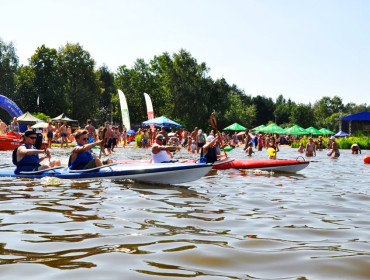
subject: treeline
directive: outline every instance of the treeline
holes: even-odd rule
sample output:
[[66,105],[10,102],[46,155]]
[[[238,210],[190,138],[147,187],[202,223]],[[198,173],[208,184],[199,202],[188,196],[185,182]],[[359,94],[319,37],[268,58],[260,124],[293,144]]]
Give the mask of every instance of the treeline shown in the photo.
[[[190,130],[195,126],[210,129],[210,115],[214,110],[219,128],[225,127],[235,122],[250,128],[271,122],[275,122],[283,127],[297,124],[303,127],[315,126],[319,128],[324,127],[337,131],[339,122],[339,111],[344,116],[350,113],[355,113],[370,109],[366,104],[343,103],[340,97],[324,97],[312,104],[298,104],[280,95],[276,100],[263,96],[246,95],[243,90],[234,85],[229,85],[225,79],[212,79],[209,75],[209,69],[204,62],[200,63],[185,49],[171,55],[166,52],[146,62],[142,59],[137,59],[132,68],[122,65],[114,73],[104,65],[97,69],[93,58],[81,45],[68,43],[57,50],[43,45],[37,48],[28,65],[20,65],[13,42],[7,43],[0,38],[0,93],[14,101],[24,112],[29,111],[34,114],[55,117],[63,112],[84,124],[88,118],[93,119],[95,124],[101,124],[107,120],[117,124],[121,123],[120,108],[117,89],[121,89],[125,93],[129,109],[131,124],[139,124],[147,119],[146,108],[143,92],[148,93],[152,99],[155,116],[164,115],[182,124]],[[5,110],[0,110],[0,118],[6,121],[11,119]]]

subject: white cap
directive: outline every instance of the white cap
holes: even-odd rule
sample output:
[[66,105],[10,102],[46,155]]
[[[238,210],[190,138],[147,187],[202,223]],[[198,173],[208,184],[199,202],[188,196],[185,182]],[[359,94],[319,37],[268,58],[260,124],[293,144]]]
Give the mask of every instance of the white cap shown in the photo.
[[210,141],[214,140],[215,137],[211,135],[209,136],[208,136],[206,140],[208,142],[212,142]]
[[332,140],[335,140],[335,137],[333,136],[332,135],[330,139]]
[[198,132],[198,134],[201,134],[202,133],[202,129],[199,129]]

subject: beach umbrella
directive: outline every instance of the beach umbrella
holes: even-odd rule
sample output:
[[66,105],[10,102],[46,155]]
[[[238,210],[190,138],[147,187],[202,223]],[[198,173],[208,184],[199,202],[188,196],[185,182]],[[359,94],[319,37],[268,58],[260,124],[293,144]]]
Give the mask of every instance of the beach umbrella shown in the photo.
[[285,130],[285,133],[291,135],[304,135],[309,134],[309,132],[303,128],[298,125],[295,125]]
[[262,125],[256,127],[252,129],[253,131],[258,132],[262,130],[262,129],[266,127],[266,126],[262,124]]
[[142,123],[143,126],[148,126],[153,125],[157,127],[163,127],[161,126],[168,127],[182,127],[182,125],[164,116],[162,116],[143,122]]
[[349,136],[349,134],[343,131],[339,131],[338,133],[333,136],[336,137],[336,138]]
[[233,123],[235,124],[230,125],[227,127],[222,130],[238,131],[242,131],[247,129],[247,128],[237,123]]
[[35,124],[30,127],[35,129],[39,128],[44,128],[48,127],[48,123],[44,122],[39,122]]
[[130,134],[135,134],[136,132],[135,131],[130,129],[131,130],[129,130],[125,133]]
[[319,130],[311,126],[312,127],[310,127],[305,130],[309,132],[309,134],[316,135],[322,135],[323,133]]
[[326,135],[333,134],[334,134],[334,132],[330,130],[325,128],[322,128],[318,131],[320,131],[324,134]]
[[260,130],[259,131],[266,133],[284,133],[284,129],[277,125],[273,123]]

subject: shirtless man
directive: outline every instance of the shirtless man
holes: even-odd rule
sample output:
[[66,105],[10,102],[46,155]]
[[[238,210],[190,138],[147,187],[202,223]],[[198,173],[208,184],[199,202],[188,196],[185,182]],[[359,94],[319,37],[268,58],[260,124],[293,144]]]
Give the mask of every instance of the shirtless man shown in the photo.
[[352,154],[356,154],[360,153],[361,155],[361,150],[360,146],[356,143],[351,146]]
[[332,151],[328,154],[328,156],[332,156],[333,154],[333,159],[339,158],[340,154],[339,150],[339,146],[337,142],[336,144],[335,138],[333,135],[330,139],[332,147]]
[[105,122],[106,134],[105,133],[104,145],[105,143],[104,147],[107,148],[108,154],[112,153],[111,152],[113,141],[114,134],[112,129],[111,128],[109,124],[109,122]]
[[162,126],[160,132],[157,134],[160,134],[164,136],[164,140],[163,145],[166,145],[168,143],[169,139],[167,131],[166,131],[164,126]]
[[48,122],[48,127],[46,128],[47,134],[48,144],[48,148],[51,149],[52,147],[52,143],[54,128],[51,121]]
[[314,142],[313,144],[313,140],[310,136],[309,141],[309,143],[307,143],[306,148],[306,155],[307,157],[311,157],[316,156],[316,150]]
[[88,144],[89,144],[93,143],[96,139],[96,130],[94,126],[93,127],[92,122],[89,118],[89,120],[87,120],[87,125],[85,126],[85,130],[87,130],[88,134],[87,133],[88,139]]
[[61,139],[62,137],[61,142],[61,148],[63,148],[63,143],[65,143],[67,148],[68,148],[67,131],[67,125],[66,121],[64,121],[62,126],[60,127]]

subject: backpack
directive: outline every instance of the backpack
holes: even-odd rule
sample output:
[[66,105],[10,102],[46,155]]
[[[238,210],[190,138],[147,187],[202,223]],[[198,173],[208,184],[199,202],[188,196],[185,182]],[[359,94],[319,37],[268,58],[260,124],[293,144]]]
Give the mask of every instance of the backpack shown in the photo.
[[19,147],[18,147],[14,149],[12,153],[12,161],[14,165],[17,165],[17,151]]

